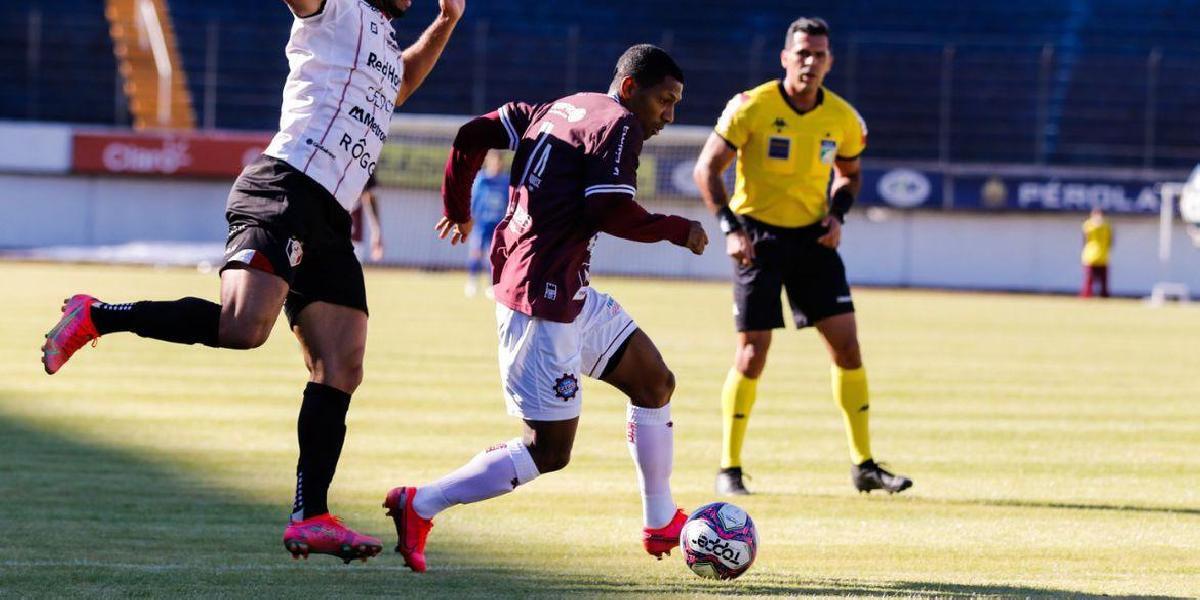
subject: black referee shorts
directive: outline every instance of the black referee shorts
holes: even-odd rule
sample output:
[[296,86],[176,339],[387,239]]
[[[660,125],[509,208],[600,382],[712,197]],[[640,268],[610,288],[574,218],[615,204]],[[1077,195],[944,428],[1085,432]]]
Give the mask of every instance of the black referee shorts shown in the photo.
[[222,271],[231,267],[256,269],[277,275],[287,281],[290,287],[284,309],[290,324],[294,325],[301,310],[313,302],[323,301],[368,312],[362,267],[355,256],[351,236],[351,216],[325,188],[284,161],[263,154],[242,172],[235,182],[227,201],[226,216],[229,228]]
[[768,330],[784,327],[781,292],[785,289],[796,328],[804,328],[828,317],[855,312],[843,263],[836,250],[820,245],[816,240],[828,230],[818,222],[807,227],[789,228],[772,226],[745,216],[739,216],[754,247],[755,259],[751,266],[736,265],[734,292],[736,328],[739,332]]

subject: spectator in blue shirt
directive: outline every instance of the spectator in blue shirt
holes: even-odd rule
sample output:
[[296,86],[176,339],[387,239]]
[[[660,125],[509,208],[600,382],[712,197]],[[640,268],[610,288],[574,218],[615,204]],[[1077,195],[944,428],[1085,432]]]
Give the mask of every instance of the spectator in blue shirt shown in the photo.
[[[483,268],[484,261],[488,258],[490,274],[490,260],[489,253],[494,231],[497,225],[503,218],[508,208],[509,196],[509,176],[504,171],[502,158],[498,152],[493,151],[488,153],[481,171],[474,182],[472,189],[471,212],[475,224],[468,238],[469,255],[468,266],[468,278],[464,288],[465,296],[473,296],[478,292],[477,279]],[[492,298],[492,287],[490,283],[485,287],[485,295]]]

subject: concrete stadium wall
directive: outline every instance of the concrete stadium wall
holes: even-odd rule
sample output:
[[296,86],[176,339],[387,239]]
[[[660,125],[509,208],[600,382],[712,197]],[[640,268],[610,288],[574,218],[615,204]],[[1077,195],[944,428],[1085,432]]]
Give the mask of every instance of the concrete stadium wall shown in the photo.
[[[873,209],[853,212],[845,230],[842,251],[853,284],[1054,292],[1075,292],[1082,277],[1079,263],[1081,214],[1043,213],[978,213]],[[223,207],[230,182],[207,180],[50,175],[0,175],[0,249],[58,246],[102,246],[135,242],[208,243],[209,254],[196,260],[219,260],[225,234]],[[592,264],[595,273],[726,279],[732,271],[713,221],[697,202],[654,203],[649,210],[676,213],[705,222],[714,243],[703,257],[695,257],[682,248],[666,245],[641,245],[602,235]],[[467,251],[436,240],[431,229],[442,211],[436,194],[384,188],[379,192],[388,264],[428,268],[460,268]],[[1158,219],[1150,216],[1114,216],[1116,242],[1111,266],[1113,292],[1125,295],[1144,295],[1164,276],[1157,259]],[[1195,292],[1200,292],[1200,250],[1192,246],[1181,224],[1176,224],[1170,280],[1185,282]]]

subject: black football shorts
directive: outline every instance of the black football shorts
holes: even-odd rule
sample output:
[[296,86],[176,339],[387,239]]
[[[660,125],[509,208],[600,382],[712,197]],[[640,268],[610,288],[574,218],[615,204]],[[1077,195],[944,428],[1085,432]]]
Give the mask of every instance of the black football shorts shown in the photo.
[[366,294],[362,268],[355,255],[350,235],[352,218],[330,193],[319,184],[282,160],[263,155],[244,169],[235,182],[227,200],[226,217],[229,228],[222,271],[229,268],[250,268],[274,274],[288,282],[290,287],[284,309],[290,324],[294,325],[301,310],[313,302],[321,301],[367,311]]
[[736,265],[734,292],[735,323],[738,332],[767,330],[784,327],[781,291],[786,291],[794,322],[798,328],[806,327],[831,316],[855,312],[843,263],[836,250],[824,246],[815,241],[827,231],[820,223],[798,228],[787,228],[771,226],[743,215],[739,217],[754,247],[755,259],[751,266]]

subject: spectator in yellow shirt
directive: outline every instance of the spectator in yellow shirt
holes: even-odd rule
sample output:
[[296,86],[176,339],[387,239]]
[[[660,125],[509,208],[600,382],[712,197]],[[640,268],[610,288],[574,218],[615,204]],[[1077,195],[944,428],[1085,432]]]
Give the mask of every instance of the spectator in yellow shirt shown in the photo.
[[1089,217],[1082,225],[1083,239],[1084,243],[1081,258],[1084,269],[1084,282],[1079,296],[1086,298],[1092,297],[1094,288],[1099,287],[1099,297],[1109,297],[1108,274],[1109,255],[1114,239],[1111,226],[1100,208],[1094,208]]

